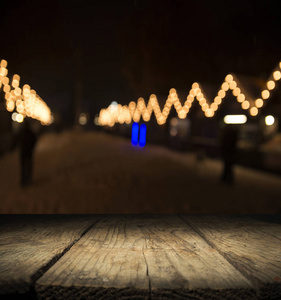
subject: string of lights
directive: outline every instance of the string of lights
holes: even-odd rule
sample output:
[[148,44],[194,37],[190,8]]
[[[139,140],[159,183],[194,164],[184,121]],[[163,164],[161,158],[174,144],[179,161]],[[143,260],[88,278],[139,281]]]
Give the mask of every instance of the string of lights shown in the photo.
[[240,103],[243,110],[248,110],[251,116],[257,116],[267,100],[270,98],[271,94],[277,86],[276,82],[281,79],[281,61],[273,71],[267,81],[266,85],[257,99],[252,99],[239,81],[236,75],[232,74],[228,74],[225,78],[217,94],[212,103],[208,98],[201,85],[196,82],[193,83],[188,95],[184,104],[182,105],[174,88],[173,87],[170,91],[162,112],[159,104],[156,95],[152,94],[149,99],[147,106],[143,98],[139,98],[137,102],[132,101],[127,105],[122,106],[121,104],[111,105],[105,109],[101,109],[98,118],[98,125],[103,126],[108,126],[112,127],[116,123],[124,124],[122,123],[130,124],[132,121],[139,122],[141,117],[146,122],[150,121],[153,111],[159,125],[165,124],[171,109],[174,106],[179,118],[184,119],[186,118],[194,101],[197,100],[206,117],[210,118],[213,117],[229,91],[232,91],[233,96],[235,96],[237,101]]
[[47,105],[35,91],[30,86],[26,84],[21,88],[19,87],[20,83],[20,76],[16,74],[13,76],[11,84],[9,84],[10,80],[8,76],[7,61],[5,60],[1,60],[0,65],[0,90],[1,86],[5,94],[6,108],[9,112],[17,111],[16,121],[22,122],[26,116],[40,121],[42,125],[47,125],[51,124],[52,120],[51,111]]

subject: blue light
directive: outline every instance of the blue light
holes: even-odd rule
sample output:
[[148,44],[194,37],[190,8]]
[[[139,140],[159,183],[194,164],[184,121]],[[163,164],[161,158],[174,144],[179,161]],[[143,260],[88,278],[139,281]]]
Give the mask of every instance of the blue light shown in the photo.
[[133,146],[136,146],[138,143],[138,138],[139,124],[137,123],[133,123],[132,127],[132,131],[131,142]]
[[145,124],[142,124],[140,127],[139,143],[140,148],[141,147],[144,147],[146,143],[146,133],[147,129]]

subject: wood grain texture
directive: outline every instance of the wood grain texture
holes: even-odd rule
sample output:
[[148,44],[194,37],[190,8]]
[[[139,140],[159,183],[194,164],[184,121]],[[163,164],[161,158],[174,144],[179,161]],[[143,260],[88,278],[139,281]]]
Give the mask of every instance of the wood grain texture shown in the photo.
[[[70,299],[89,299],[93,298],[102,299],[149,299],[149,279],[147,273],[147,267],[143,251],[145,245],[145,241],[137,224],[133,222],[134,218],[129,216],[112,216],[108,218],[104,217],[88,232],[51,268],[36,282],[36,290],[39,297],[43,299],[48,298],[65,299],[67,295]],[[73,291],[69,296],[69,290]]]
[[242,299],[240,298],[255,299],[255,294],[252,284],[234,267],[230,264],[214,249],[210,246],[189,226],[177,217],[173,216],[167,216],[164,218],[160,216],[155,216],[151,223],[144,227],[143,230],[147,243],[147,250],[145,251],[151,283],[151,294],[153,299],[185,299],[189,298],[202,299],[226,299],[231,295],[232,299]]
[[207,216],[203,217],[195,216],[181,216],[189,224],[213,247],[218,250],[223,257],[234,266],[247,278],[251,281],[257,290],[258,297],[261,299],[280,299],[281,291],[281,218],[277,216],[272,218],[268,217],[260,217],[238,216],[226,217]]
[[246,296],[250,299],[256,296],[250,282],[215,250],[204,241],[195,231],[179,218],[175,216],[123,216],[104,217],[92,228],[51,268],[36,282],[36,292],[41,299],[49,298],[64,299],[66,296],[71,299],[89,299],[94,298],[105,299],[116,298],[120,299],[173,298],[185,299],[189,297],[196,297],[196,299],[206,299],[218,296],[218,299],[225,299],[230,295],[238,299]]
[[36,279],[51,265],[59,258],[62,253],[76,241],[77,241],[86,230],[95,223],[95,218],[91,216],[70,216],[54,215],[50,216],[46,215],[2,215],[0,223],[0,294],[27,293]]

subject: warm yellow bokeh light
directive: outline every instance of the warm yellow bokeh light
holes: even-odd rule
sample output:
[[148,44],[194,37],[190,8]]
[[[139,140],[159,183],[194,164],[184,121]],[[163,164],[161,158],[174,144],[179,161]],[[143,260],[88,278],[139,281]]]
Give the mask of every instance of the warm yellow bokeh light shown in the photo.
[[268,90],[273,90],[275,87],[275,82],[272,80],[271,80],[267,82],[267,86]]
[[4,85],[8,85],[9,83],[9,78],[5,76],[4,78],[3,76],[2,82]]
[[229,84],[226,82],[224,82],[221,87],[222,90],[227,91],[229,88]]
[[234,96],[238,96],[239,95],[241,91],[240,88],[236,87],[233,91],[234,92],[232,92]]
[[201,106],[205,104],[206,103],[206,99],[204,98],[202,98],[199,102],[199,103]]
[[190,95],[194,97],[196,96],[196,90],[195,89],[191,89],[190,91]]
[[7,66],[7,61],[3,59],[2,59],[0,63],[0,65],[2,68],[6,68]]
[[202,109],[204,113],[209,107],[209,106],[206,102],[203,106],[202,104]]
[[216,103],[212,103],[211,105],[211,109],[214,111],[216,111],[218,108],[218,104]]
[[198,93],[197,96],[196,96],[199,101],[203,98],[203,94],[202,93]]
[[233,76],[230,74],[228,74],[225,78],[225,80],[227,83],[231,83],[229,82],[233,81]]
[[13,101],[9,100],[8,102],[7,100],[6,107],[7,105],[7,110],[11,112],[14,110],[15,106]]
[[273,77],[275,81],[277,81],[281,79],[281,72],[280,71],[276,71],[273,73]]
[[232,81],[229,83],[230,89],[234,90],[237,86],[237,85],[236,81]]
[[248,109],[250,106],[250,105],[249,101],[245,100],[246,101],[243,101],[241,105],[244,110]]
[[[261,92],[261,98],[255,99],[251,99],[251,106],[244,93],[242,93],[240,84],[233,74],[229,74],[225,77],[225,81],[221,84],[221,88],[218,92],[218,95],[214,98],[213,103],[201,89],[199,83],[195,82],[193,83],[184,103],[181,102],[177,94],[176,89],[172,88],[170,89],[169,94],[163,109],[160,107],[157,98],[154,94],[150,96],[147,105],[143,98],[139,98],[137,102],[131,101],[128,106],[124,106],[118,105],[116,109],[113,110],[110,106],[106,109],[102,109],[99,115],[98,124],[102,126],[107,125],[113,126],[116,122],[129,124],[133,120],[137,123],[141,118],[147,122],[151,119],[153,112],[159,125],[165,124],[173,105],[179,119],[185,119],[193,104],[195,98],[197,99],[206,117],[212,117],[218,109],[226,95],[226,92],[230,89],[237,100],[241,105],[243,109],[248,110],[251,116],[256,116],[264,103],[263,99],[267,99],[271,96],[269,91],[276,89],[276,81],[281,79],[281,71],[275,69],[269,78],[275,79],[267,81],[267,88]],[[27,100],[29,96],[25,99],[25,90],[23,90],[24,97],[21,99]],[[11,97],[16,96],[13,95],[11,90]],[[246,96],[248,91],[245,90]],[[28,107],[26,106],[26,112]]]
[[269,91],[267,90],[263,90],[261,94],[262,98],[264,99],[268,99],[270,95]]
[[[39,120],[42,124],[46,125],[50,125],[51,115],[51,111],[44,101],[38,96],[34,90],[32,93],[29,92],[30,88],[28,85],[24,85],[23,96],[21,88],[19,87],[20,77],[17,73],[12,77],[11,85],[9,84],[10,80],[7,76],[8,72],[7,65],[7,61],[1,59],[0,68],[0,88],[2,88],[5,94],[4,97],[6,100],[6,109],[12,112],[15,108],[21,114],[17,114],[17,122],[22,122],[25,115],[27,115],[32,118]],[[11,87],[14,88],[11,91]]]
[[226,96],[226,92],[224,90],[220,90],[218,93],[218,95],[220,98],[224,98]]
[[199,84],[196,82],[194,82],[192,86],[192,89],[196,90],[195,89],[199,88]]
[[24,116],[21,114],[17,114],[16,116],[16,120],[18,123],[22,123],[24,119]]
[[222,101],[221,97],[217,96],[216,96],[214,100],[216,104],[220,105],[222,102]]
[[255,104],[257,108],[261,108],[263,105],[263,100],[259,98],[259,100],[258,98],[255,102]]
[[256,116],[258,113],[258,109],[256,107],[252,107],[250,110],[251,117],[252,116]]
[[6,84],[8,85],[5,85],[3,89],[5,93],[10,92],[10,87],[11,89],[10,85]]
[[185,119],[186,117],[186,112],[182,110],[178,113],[179,118],[181,119]]
[[205,116],[208,117],[213,117],[214,115],[214,111],[211,109],[207,109],[205,112]]
[[17,87],[15,89],[15,95],[17,96],[21,95],[21,88]]
[[241,93],[241,95],[240,93],[237,97],[237,101],[241,103],[242,102],[245,100],[245,95]]

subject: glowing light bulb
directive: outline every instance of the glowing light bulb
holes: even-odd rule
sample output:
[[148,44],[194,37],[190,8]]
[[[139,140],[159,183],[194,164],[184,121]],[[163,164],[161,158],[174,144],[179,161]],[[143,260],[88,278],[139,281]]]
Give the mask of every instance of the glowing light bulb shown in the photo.
[[203,98],[203,94],[202,93],[198,93],[196,97],[197,97],[198,100],[201,100]]
[[206,99],[204,98],[202,98],[199,102],[199,103],[201,106],[205,104],[206,103]]
[[236,81],[232,81],[229,83],[230,89],[234,90],[237,86],[237,85]]
[[261,94],[262,98],[264,99],[268,99],[270,95],[269,91],[267,90],[263,90]]
[[245,124],[247,121],[247,117],[244,115],[226,115],[224,118],[224,123],[229,124]]
[[224,98],[226,94],[224,90],[221,90],[218,92],[218,96],[222,98]]
[[256,116],[258,113],[258,109],[256,107],[252,107],[250,110],[251,117],[252,116]]
[[217,105],[221,104],[222,100],[221,97],[217,96],[216,96],[214,100],[216,104],[219,104]]
[[234,96],[238,96],[239,95],[241,91],[240,88],[236,87],[233,91],[234,92],[232,92]]
[[208,117],[213,117],[214,113],[212,109],[207,109],[205,112],[205,116]]
[[196,96],[196,90],[195,89],[191,89],[190,91],[190,95],[194,97]]
[[265,124],[268,126],[270,126],[274,124],[275,122],[275,118],[271,115],[269,115],[265,117]]
[[269,90],[273,90],[275,87],[275,82],[271,80],[272,81],[268,81],[267,84],[268,91]]
[[192,89],[197,90],[195,89],[199,88],[199,84],[196,82],[194,82],[192,86]]
[[5,93],[10,92],[10,87],[11,89],[10,85],[6,84],[8,85],[5,85],[3,89]]
[[261,108],[263,105],[263,100],[259,98],[259,100],[258,98],[255,102],[255,104],[257,108]]
[[243,101],[241,105],[242,107],[242,109],[246,110],[247,109],[251,106],[250,105],[249,101],[245,100],[246,101]]
[[8,111],[12,112],[13,111],[15,107],[14,102],[9,100],[8,102],[7,100],[6,106]]
[[22,123],[24,119],[23,115],[21,114],[17,114],[16,116],[16,120],[18,123]]
[[241,93],[241,94],[238,95],[237,100],[237,101],[241,103],[242,102],[245,100],[245,95]]
[[5,76],[4,78],[3,76],[2,82],[4,85],[8,85],[9,83],[9,78]]
[[185,119],[186,117],[186,112],[183,110],[181,110],[178,115],[179,118],[181,119]]
[[21,88],[17,87],[15,89],[15,95],[17,96],[21,95]]
[[205,112],[209,107],[209,106],[206,102],[203,106],[202,104],[202,111]]
[[275,81],[277,81],[281,79],[281,72],[280,71],[276,71],[273,73],[273,77]]
[[0,63],[0,65],[2,68],[6,68],[7,66],[7,61],[3,59],[2,59]]
[[218,108],[218,104],[216,103],[212,103],[211,105],[211,109],[214,111],[216,111]]
[[17,114],[18,113],[14,112],[11,117],[13,121],[16,121],[16,118]]
[[221,90],[227,91],[229,88],[229,84],[226,82],[224,82],[221,87],[223,89]]
[[225,81],[228,83],[232,82],[233,80],[233,76],[230,74],[229,74],[225,77]]

